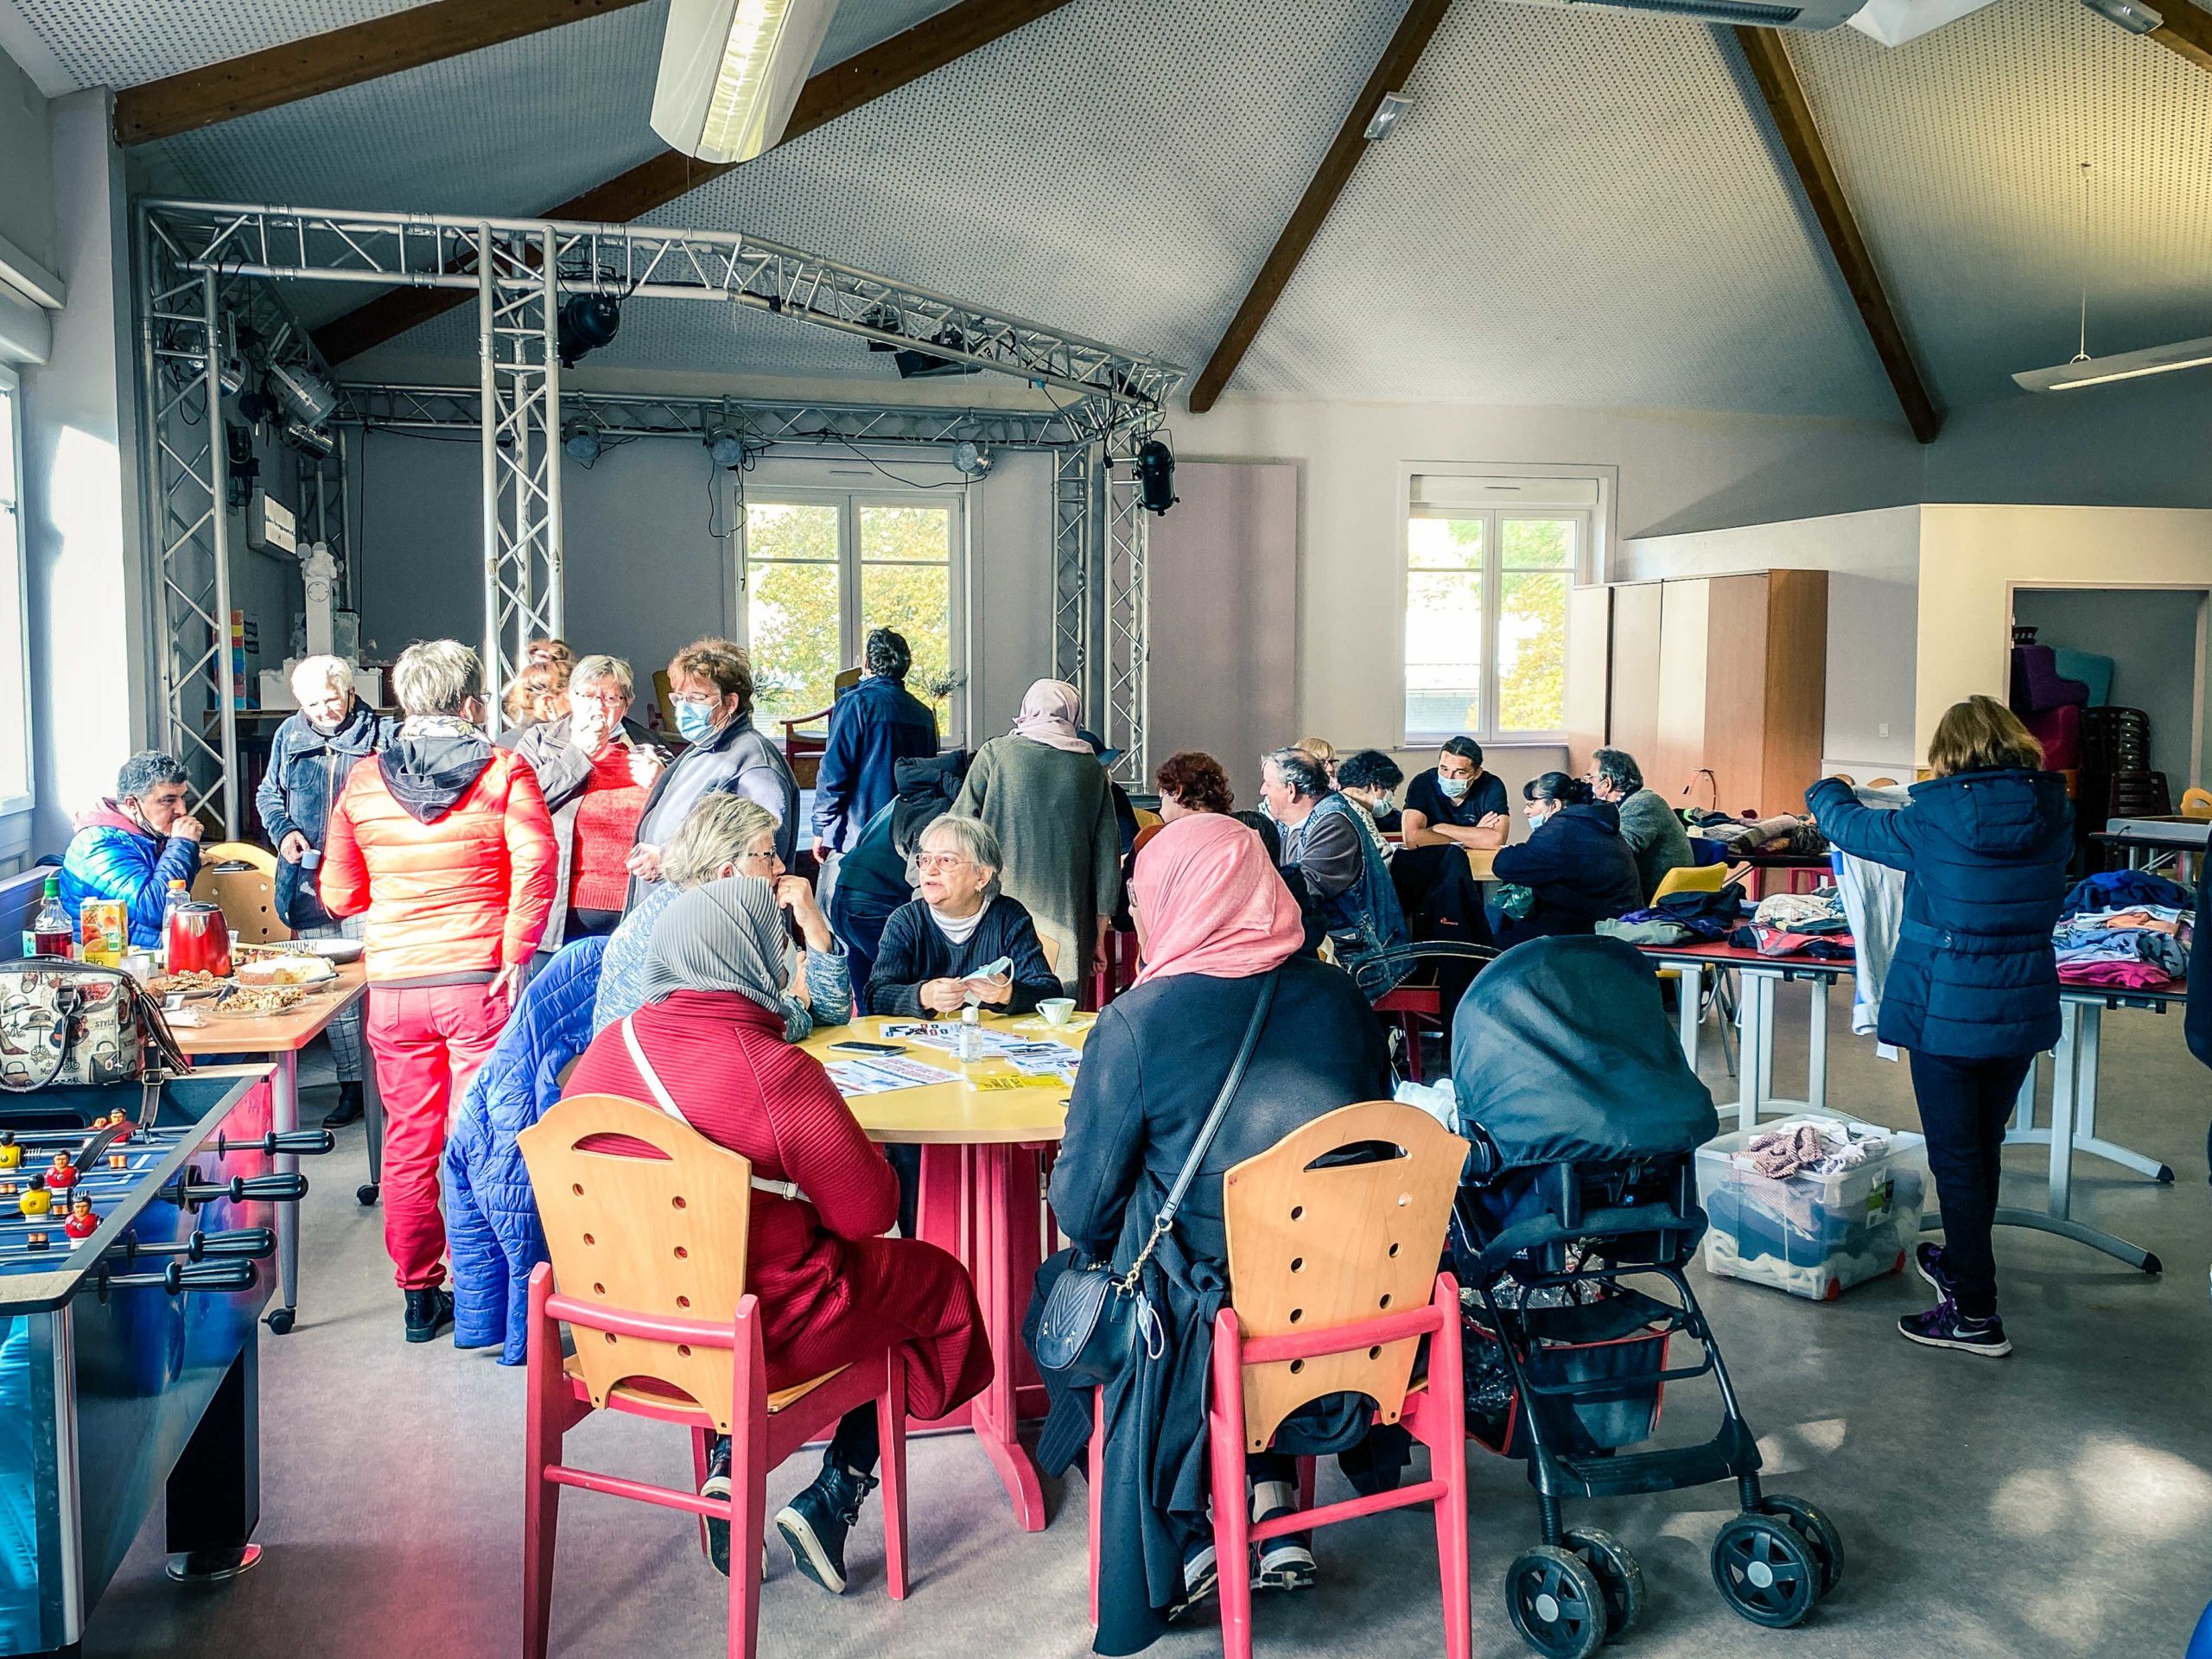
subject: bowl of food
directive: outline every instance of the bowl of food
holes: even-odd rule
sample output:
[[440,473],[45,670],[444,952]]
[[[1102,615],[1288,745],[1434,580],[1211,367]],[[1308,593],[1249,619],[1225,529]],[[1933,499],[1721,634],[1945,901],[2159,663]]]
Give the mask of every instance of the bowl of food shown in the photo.
[[308,953],[334,963],[346,963],[359,960],[365,952],[365,942],[359,939],[333,938],[296,939],[290,943],[295,950]]
[[256,957],[237,964],[234,978],[243,988],[302,987],[327,982],[336,977],[336,969],[325,957],[304,954]]

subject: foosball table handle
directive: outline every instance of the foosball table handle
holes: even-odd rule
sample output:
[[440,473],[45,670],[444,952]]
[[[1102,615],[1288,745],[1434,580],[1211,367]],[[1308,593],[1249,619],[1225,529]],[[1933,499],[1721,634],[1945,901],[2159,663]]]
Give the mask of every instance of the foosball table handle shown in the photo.
[[257,1282],[258,1272],[254,1262],[242,1257],[229,1257],[225,1259],[189,1263],[172,1258],[158,1273],[109,1274],[100,1282],[103,1292],[119,1289],[159,1288],[173,1295],[188,1292],[234,1292],[251,1288]]
[[143,1257],[163,1258],[180,1256],[191,1262],[233,1257],[258,1260],[272,1255],[275,1248],[275,1233],[270,1228],[245,1228],[210,1233],[196,1230],[183,1240],[143,1243],[130,1236],[111,1249],[106,1259],[128,1266]]
[[163,1198],[189,1208],[226,1198],[232,1202],[296,1202],[304,1197],[308,1188],[305,1176],[294,1173],[276,1174],[252,1177],[232,1177],[226,1181],[211,1183],[199,1179],[196,1172],[190,1172],[162,1191]]
[[258,1152],[265,1154],[318,1155],[332,1152],[335,1147],[335,1135],[330,1130],[318,1128],[268,1132],[257,1138],[234,1140],[219,1135],[214,1144],[218,1156],[232,1152]]

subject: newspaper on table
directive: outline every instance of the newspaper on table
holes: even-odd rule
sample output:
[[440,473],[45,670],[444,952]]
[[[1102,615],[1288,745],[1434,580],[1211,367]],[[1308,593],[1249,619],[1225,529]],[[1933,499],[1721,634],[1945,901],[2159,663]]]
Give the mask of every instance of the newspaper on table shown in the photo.
[[823,1067],[842,1096],[851,1097],[921,1086],[940,1085],[957,1079],[941,1069],[893,1056],[833,1061]]
[[[986,1058],[1005,1060],[1021,1074],[1036,1077],[1056,1076],[1071,1083],[1080,1061],[1080,1050],[1057,1040],[1030,1038],[1001,1028],[984,1027],[979,1029]],[[924,1021],[885,1025],[880,1033],[886,1041],[906,1041],[949,1052],[957,1052],[963,1026],[951,1021]]]

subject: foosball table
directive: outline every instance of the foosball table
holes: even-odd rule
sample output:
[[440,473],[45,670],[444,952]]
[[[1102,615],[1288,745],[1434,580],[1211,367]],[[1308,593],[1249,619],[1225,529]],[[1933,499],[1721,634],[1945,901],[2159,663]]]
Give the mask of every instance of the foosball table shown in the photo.
[[178,1580],[224,1580],[253,1565],[258,1509],[257,1319],[271,1290],[257,1263],[274,1250],[273,1206],[303,1196],[305,1178],[271,1171],[276,1156],[329,1150],[327,1131],[274,1131],[268,1067],[202,1070],[149,1087],[59,1088],[0,1097],[0,1655],[74,1652],[87,1616],[166,1488],[168,1572]]

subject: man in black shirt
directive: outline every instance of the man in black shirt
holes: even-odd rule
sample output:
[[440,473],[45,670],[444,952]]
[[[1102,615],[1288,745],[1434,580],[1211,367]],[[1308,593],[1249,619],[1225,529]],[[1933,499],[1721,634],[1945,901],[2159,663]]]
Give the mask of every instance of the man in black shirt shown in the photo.
[[1484,771],[1482,747],[1469,736],[1453,736],[1443,744],[1437,766],[1417,775],[1407,787],[1402,811],[1402,849],[1391,861],[1392,876],[1414,938],[1489,944],[1490,933],[1477,883],[1466,856],[1468,849],[1494,851],[1507,843],[1510,827],[1510,810],[1503,780]]

